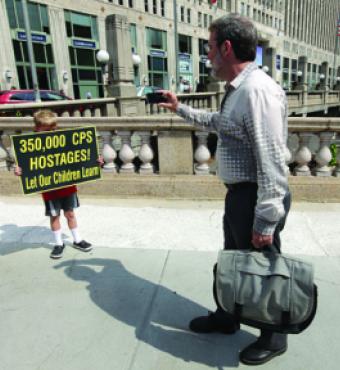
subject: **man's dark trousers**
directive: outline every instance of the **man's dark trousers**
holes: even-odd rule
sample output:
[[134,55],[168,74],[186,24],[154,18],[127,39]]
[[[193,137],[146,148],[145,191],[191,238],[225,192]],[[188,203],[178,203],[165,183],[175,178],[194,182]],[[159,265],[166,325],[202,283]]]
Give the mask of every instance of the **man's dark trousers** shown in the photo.
[[[252,237],[256,203],[257,203],[257,194],[258,188],[256,183],[246,182],[232,185],[227,185],[228,191],[225,200],[225,210],[223,222],[224,230],[224,249],[253,249],[251,241]],[[264,348],[275,350],[286,346],[287,342],[287,335],[276,333],[266,330],[261,330],[260,340]],[[285,211],[285,215],[280,220],[275,230],[273,237],[273,244],[264,248],[275,252],[280,253],[281,242],[280,237],[280,233],[284,227],[287,215],[290,209],[291,197],[288,191],[283,201]],[[213,290],[215,301],[218,307],[216,313],[216,319],[220,318],[224,322],[228,321],[232,323],[236,321],[233,317],[222,310],[219,306],[216,297],[216,289],[214,280]]]

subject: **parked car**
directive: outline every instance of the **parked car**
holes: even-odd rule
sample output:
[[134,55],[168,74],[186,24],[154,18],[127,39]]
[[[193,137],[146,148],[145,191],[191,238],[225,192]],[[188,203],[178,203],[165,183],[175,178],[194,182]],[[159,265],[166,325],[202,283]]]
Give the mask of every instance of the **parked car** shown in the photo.
[[[8,90],[0,91],[0,104],[14,104],[31,103],[35,101],[35,97],[34,90],[18,90],[14,89],[12,90]],[[53,101],[70,100],[72,99],[63,94],[56,91],[48,90],[39,90],[40,94],[41,101]]]
[[137,89],[137,96],[141,96],[139,97],[145,96],[149,93],[153,93],[158,91],[160,90],[164,90],[160,87],[152,86],[138,86]]
[[[14,89],[10,90],[6,90],[0,91],[0,116],[15,116],[19,117],[25,115],[25,114],[32,115],[36,109],[27,108],[22,108],[16,109],[16,108],[1,110],[1,105],[8,104],[26,104],[35,102],[35,95],[33,89],[27,90]],[[42,102],[54,102],[72,100],[71,98],[60,92],[55,91],[51,90],[39,90],[40,96]],[[59,115],[65,111],[65,108],[59,107],[54,107],[52,110]],[[70,116],[75,108],[74,107],[69,107]],[[77,107],[80,112],[84,111],[84,107]]]

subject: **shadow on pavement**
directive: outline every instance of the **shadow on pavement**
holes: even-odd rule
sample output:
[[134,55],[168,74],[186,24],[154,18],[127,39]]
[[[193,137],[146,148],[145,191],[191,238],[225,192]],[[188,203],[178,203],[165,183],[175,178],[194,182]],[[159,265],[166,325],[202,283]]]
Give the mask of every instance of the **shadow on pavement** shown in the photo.
[[[53,239],[53,235],[49,227],[43,226],[18,226],[15,224],[6,224],[0,226],[0,255],[5,255],[18,252],[27,249],[42,248],[46,248],[52,250]],[[67,238],[67,235],[62,234],[62,238]]]
[[[126,270],[121,261],[105,259],[94,258],[86,260],[64,261],[54,267],[58,269],[63,268],[66,275],[74,280],[89,282],[87,287],[90,296],[94,303],[114,318],[134,327],[136,336],[141,341],[161,351],[186,361],[200,363],[220,369],[224,366],[237,367],[239,363],[238,352],[255,339],[254,335],[241,330],[237,334],[230,336],[220,334],[208,335],[199,335],[188,331],[187,326],[189,320],[198,315],[204,315],[208,309],[190,300],[163,286],[142,278]],[[132,358],[138,353],[136,348]]]

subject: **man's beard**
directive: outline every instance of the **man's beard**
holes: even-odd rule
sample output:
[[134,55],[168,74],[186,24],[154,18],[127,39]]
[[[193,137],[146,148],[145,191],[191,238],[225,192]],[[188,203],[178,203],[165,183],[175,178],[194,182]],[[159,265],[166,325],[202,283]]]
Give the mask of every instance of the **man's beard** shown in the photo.
[[221,55],[220,51],[218,51],[215,57],[213,62],[211,62],[211,70],[210,74],[214,79],[218,80],[222,79],[221,78],[218,73],[220,70],[224,62]]

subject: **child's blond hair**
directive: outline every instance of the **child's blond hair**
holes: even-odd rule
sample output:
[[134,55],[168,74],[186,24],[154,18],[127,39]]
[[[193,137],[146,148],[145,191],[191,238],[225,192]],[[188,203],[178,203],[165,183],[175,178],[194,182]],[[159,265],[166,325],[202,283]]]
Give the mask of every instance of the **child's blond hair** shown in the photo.
[[38,110],[34,115],[34,123],[36,127],[45,126],[51,126],[55,127],[57,124],[56,118],[57,116],[55,113],[50,110]]

